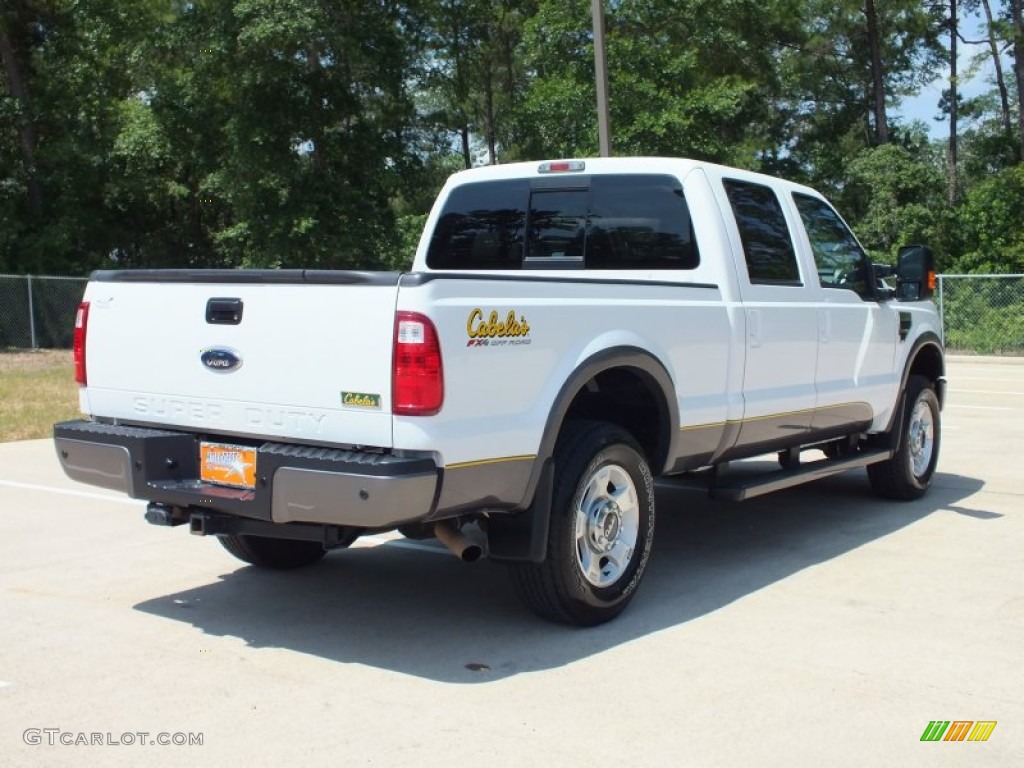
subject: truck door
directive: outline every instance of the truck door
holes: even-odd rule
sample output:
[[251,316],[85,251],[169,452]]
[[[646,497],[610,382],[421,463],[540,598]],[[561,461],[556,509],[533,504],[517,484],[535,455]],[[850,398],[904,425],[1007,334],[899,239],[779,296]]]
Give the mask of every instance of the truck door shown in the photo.
[[891,303],[880,303],[867,256],[847,226],[826,201],[810,195],[795,192],[792,197],[806,233],[806,241],[800,245],[812,255],[821,289],[819,311],[820,344],[816,374],[817,408],[811,427],[816,431],[840,432],[865,428],[879,414],[886,419],[894,401],[898,380],[894,367],[899,331],[898,315]]
[[744,307],[746,326],[745,365],[743,377],[744,412],[735,448],[745,453],[800,443],[810,430],[816,395],[815,386],[818,340],[818,317],[814,302],[816,286],[802,273],[796,254],[789,215],[772,187],[754,182],[728,178],[723,180],[725,195],[731,208],[744,258],[737,265],[739,288]]

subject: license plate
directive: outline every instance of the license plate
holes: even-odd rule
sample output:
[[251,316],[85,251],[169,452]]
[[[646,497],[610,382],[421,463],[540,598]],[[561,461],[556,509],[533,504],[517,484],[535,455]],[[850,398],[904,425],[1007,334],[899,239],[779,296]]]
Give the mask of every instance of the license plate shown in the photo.
[[256,448],[217,443],[200,442],[200,476],[202,481],[227,486],[249,489],[255,489],[256,473]]

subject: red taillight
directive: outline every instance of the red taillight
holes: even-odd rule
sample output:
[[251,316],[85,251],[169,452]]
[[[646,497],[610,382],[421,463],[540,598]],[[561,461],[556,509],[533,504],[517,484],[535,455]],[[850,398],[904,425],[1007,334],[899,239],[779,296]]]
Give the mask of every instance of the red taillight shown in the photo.
[[81,302],[77,311],[75,321],[73,343],[73,355],[75,370],[75,382],[81,386],[87,386],[86,363],[86,339],[89,310],[89,302]]
[[434,415],[441,409],[444,393],[441,349],[436,328],[428,318],[418,313],[401,311],[396,313],[394,332],[394,345],[392,379],[392,410],[395,414],[423,416]]

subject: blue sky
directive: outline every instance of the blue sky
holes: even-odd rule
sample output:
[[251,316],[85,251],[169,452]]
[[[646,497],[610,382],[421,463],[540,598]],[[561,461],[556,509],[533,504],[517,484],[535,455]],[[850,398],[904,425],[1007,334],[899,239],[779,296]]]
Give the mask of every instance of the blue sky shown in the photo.
[[[915,97],[904,99],[899,107],[892,112],[905,121],[919,120],[927,125],[931,136],[935,138],[949,138],[949,118],[938,121],[932,119],[939,115],[938,103],[944,89],[948,88],[949,74],[947,69],[938,73],[936,78]],[[994,69],[990,56],[986,56],[984,62],[970,78],[966,77],[973,59],[980,53],[988,53],[988,45],[966,45],[960,42],[958,53],[958,68],[960,72],[959,90],[963,98],[973,97],[994,88]],[[986,31],[981,18],[961,19],[961,32],[966,39],[977,40],[984,38]],[[1010,61],[1004,57],[1003,61],[1004,77],[1011,77]],[[999,15],[1002,4],[999,0],[994,0],[993,13]]]

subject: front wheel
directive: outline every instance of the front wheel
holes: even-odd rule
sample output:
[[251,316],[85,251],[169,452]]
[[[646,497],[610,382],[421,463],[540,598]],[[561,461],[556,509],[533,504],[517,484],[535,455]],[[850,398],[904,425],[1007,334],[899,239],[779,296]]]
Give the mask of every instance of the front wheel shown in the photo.
[[321,542],[241,535],[224,535],[217,537],[224,549],[242,561],[257,566],[277,570],[290,570],[310,565],[320,560],[326,553]]
[[549,620],[588,626],[606,622],[621,613],[632,598],[646,570],[654,535],[655,509],[652,473],[632,436],[617,426],[600,422],[572,422],[567,424],[555,448],[556,480],[553,491],[548,546],[544,562],[511,565],[512,581],[522,601],[539,615]]
[[900,500],[912,500],[922,497],[930,485],[936,468],[939,452],[941,433],[940,406],[932,382],[924,376],[914,375],[909,378],[907,390],[907,408],[902,422],[896,451],[889,460],[867,466],[867,471],[873,490],[881,497]]

